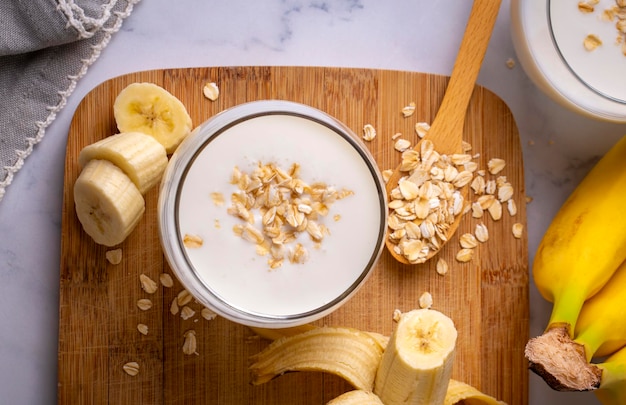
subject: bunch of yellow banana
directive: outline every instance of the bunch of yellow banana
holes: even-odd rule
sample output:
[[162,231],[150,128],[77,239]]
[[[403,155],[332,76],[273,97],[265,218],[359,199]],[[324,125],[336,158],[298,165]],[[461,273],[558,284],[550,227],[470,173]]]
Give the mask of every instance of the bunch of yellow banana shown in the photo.
[[[606,386],[603,382],[611,373],[604,372],[601,366],[590,363],[593,358],[609,355],[626,344],[626,296],[622,291],[626,281],[626,204],[623,196],[626,189],[626,136],[601,159],[574,191],[561,208],[548,228],[539,246],[533,268],[534,282],[544,298],[554,303],[550,320],[544,333],[528,342],[525,352],[532,370],[543,377],[552,388],[564,391],[594,390]],[[617,357],[607,364],[608,369],[624,368],[624,357]],[[611,379],[626,378],[626,374],[616,377],[617,372],[612,372]],[[611,388],[603,388],[604,393]]]
[[[352,328],[332,327],[307,327],[299,330],[290,330],[252,358],[251,372],[253,384],[262,384],[288,371],[315,371],[331,373],[340,376],[356,388],[330,401],[327,405],[392,405],[397,404],[416,405],[421,404],[436,405],[440,404],[451,405],[471,399],[473,404],[500,405],[504,404],[466,384],[450,379],[456,346],[457,332],[451,319],[440,312],[432,309],[417,309],[400,315],[397,326],[390,338],[374,333],[360,331]],[[268,336],[263,329],[254,329],[263,336]],[[269,335],[276,338],[281,333],[277,331]]]
[[191,119],[183,104],[173,95],[161,87],[150,83],[133,83],[121,91],[114,103],[114,118],[121,133],[107,137],[82,149],[79,154],[79,165],[83,168],[74,185],[74,200],[77,216],[84,230],[96,243],[108,246],[113,246],[123,242],[139,222],[145,211],[145,203],[143,195],[159,182],[168,163],[167,154],[173,150],[191,130]]

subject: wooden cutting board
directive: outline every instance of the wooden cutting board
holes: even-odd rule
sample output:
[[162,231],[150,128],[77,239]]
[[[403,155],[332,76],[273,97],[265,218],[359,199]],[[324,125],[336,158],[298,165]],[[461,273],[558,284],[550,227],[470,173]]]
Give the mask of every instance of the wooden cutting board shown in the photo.
[[[246,328],[220,318],[208,321],[198,315],[186,320],[170,313],[170,304],[182,287],[177,281],[172,289],[160,287],[152,296],[142,291],[138,277],[142,272],[157,280],[161,273],[171,273],[159,245],[156,217],[157,189],[146,195],[146,213],[138,227],[122,245],[123,261],[115,266],[106,261],[107,248],[95,244],[82,230],[74,212],[72,187],[79,173],[78,156],[81,147],[117,132],[111,107],[117,94],[131,82],[148,81],[164,86],[184,102],[196,125],[228,107],[259,99],[283,99],[308,104],[335,116],[361,135],[364,124],[373,124],[379,135],[367,145],[382,170],[398,165],[401,154],[394,150],[392,136],[397,133],[414,142],[418,139],[413,127],[418,121],[432,122],[449,78],[429,74],[380,70],[302,67],[217,67],[187,69],[169,69],[134,73],[108,80],[91,91],[78,106],[69,130],[65,171],[60,277],[60,330],[58,354],[58,401],[62,404],[322,404],[352,388],[338,377],[312,372],[290,373],[261,386],[249,385],[248,358],[269,344]],[[465,140],[471,144],[480,167],[486,169],[489,158],[502,158],[507,162],[502,174],[513,184],[518,211],[513,218],[507,212],[499,222],[487,217],[477,220],[466,214],[454,239],[439,253],[451,266],[445,277],[435,273],[435,261],[415,266],[399,265],[385,250],[371,279],[344,307],[316,323],[322,325],[349,326],[390,335],[394,326],[392,316],[394,309],[405,311],[418,307],[418,299],[423,292],[431,292],[435,308],[451,316],[460,334],[453,376],[511,404],[528,403],[528,373],[523,351],[528,335],[528,254],[526,234],[518,240],[511,235],[513,223],[526,224],[525,198],[522,153],[514,118],[502,99],[477,85],[470,105],[465,126]],[[472,231],[480,220],[488,227],[490,239],[476,248],[473,260],[461,264],[453,259],[459,248],[459,234]],[[197,355],[183,355],[184,332],[194,329],[198,340]],[[202,97],[203,84],[216,81],[222,94],[214,103]],[[129,376],[121,367],[130,360],[140,363],[139,375]],[[137,309],[136,300],[149,297],[155,305],[145,312]],[[400,110],[412,101],[416,103],[415,115],[404,119]],[[139,322],[148,325],[149,333],[143,336],[137,329]]]

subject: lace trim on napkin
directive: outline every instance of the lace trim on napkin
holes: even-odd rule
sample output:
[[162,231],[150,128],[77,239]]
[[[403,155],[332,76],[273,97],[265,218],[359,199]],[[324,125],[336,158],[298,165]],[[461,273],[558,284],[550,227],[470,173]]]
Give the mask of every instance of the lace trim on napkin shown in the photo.
[[111,18],[111,11],[116,4],[118,0],[112,0],[102,6],[102,15],[98,18],[94,18],[86,15],[85,10],[74,2],[73,0],[58,0],[57,9],[61,10],[68,20],[67,27],[71,27],[77,30],[81,39],[90,38]]
[[26,137],[27,147],[22,150],[15,150],[17,160],[13,165],[3,167],[7,172],[6,177],[0,181],[0,202],[6,193],[6,189],[12,182],[15,174],[22,168],[26,158],[32,153],[34,146],[42,141],[46,130],[66,104],[68,98],[76,88],[78,80],[84,76],[89,68],[100,55],[102,50],[107,46],[113,34],[119,30],[124,19],[130,15],[134,6],[141,0],[128,0],[126,8],[122,11],[114,12],[115,22],[109,27],[104,26],[106,16],[111,17],[111,10],[118,0],[112,0],[104,7],[101,19],[86,17],[83,11],[79,11],[73,0],[59,0],[59,7],[67,14],[69,23],[78,30],[84,38],[92,37],[95,32],[91,32],[87,29],[91,24],[100,22],[100,29],[104,34],[100,42],[91,46],[91,52],[89,57],[81,60],[81,64],[78,72],[67,76],[70,82],[67,88],[58,92],[60,99],[57,104],[46,107],[48,114],[44,120],[35,123],[37,130],[35,137]]

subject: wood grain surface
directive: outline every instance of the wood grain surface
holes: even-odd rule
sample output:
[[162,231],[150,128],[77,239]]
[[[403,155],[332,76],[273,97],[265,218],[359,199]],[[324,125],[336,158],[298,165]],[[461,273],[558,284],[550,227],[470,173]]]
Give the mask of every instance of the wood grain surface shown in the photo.
[[[367,145],[382,170],[396,166],[401,154],[393,149],[392,135],[400,132],[414,143],[418,140],[413,127],[417,121],[431,122],[443,96],[448,77],[410,72],[339,68],[295,67],[213,67],[139,72],[108,80],[91,91],[78,106],[68,134],[62,226],[58,368],[58,403],[67,404],[322,404],[352,388],[338,377],[313,372],[289,373],[259,387],[249,384],[248,358],[269,344],[245,327],[220,318],[208,321],[199,316],[186,320],[170,314],[170,304],[182,287],[176,280],[173,288],[161,288],[150,296],[142,290],[138,278],[142,272],[157,280],[161,273],[171,273],[160,248],[156,217],[157,188],[146,194],[146,213],[138,227],[122,245],[123,261],[116,266],[104,259],[107,248],[95,244],[81,229],[74,210],[72,188],[79,173],[78,154],[83,146],[117,132],[111,107],[117,94],[131,82],[147,81],[162,85],[183,101],[197,125],[224,109],[245,102],[263,99],[283,99],[307,104],[333,115],[361,135],[364,124],[373,124],[379,135]],[[316,324],[349,326],[390,335],[393,329],[392,313],[396,308],[405,311],[418,307],[418,297],[425,291],[432,293],[435,308],[449,315],[457,325],[459,339],[453,377],[511,404],[528,403],[528,373],[523,351],[528,335],[528,253],[526,236],[516,240],[510,231],[515,222],[526,225],[525,197],[522,154],[517,129],[510,110],[496,95],[477,85],[471,100],[465,123],[464,139],[471,144],[481,168],[486,168],[489,158],[503,158],[507,164],[502,174],[513,184],[518,211],[513,218],[506,212],[499,221],[465,215],[457,233],[440,254],[451,266],[446,276],[437,275],[433,259],[424,265],[406,266],[396,262],[384,251],[372,277],[347,304]],[[462,264],[454,260],[461,233],[472,232],[480,220],[489,228],[490,239],[476,248],[473,260]],[[197,355],[184,355],[182,349],[185,331],[195,329],[198,342]],[[221,93],[218,101],[212,102],[202,96],[202,86],[210,81],[218,83]],[[121,369],[130,360],[140,363],[140,373],[132,378]],[[414,116],[404,119],[400,110],[413,100],[417,108]],[[136,300],[149,297],[155,305],[147,311],[138,310]],[[150,332],[144,336],[136,330],[139,323],[147,324]]]

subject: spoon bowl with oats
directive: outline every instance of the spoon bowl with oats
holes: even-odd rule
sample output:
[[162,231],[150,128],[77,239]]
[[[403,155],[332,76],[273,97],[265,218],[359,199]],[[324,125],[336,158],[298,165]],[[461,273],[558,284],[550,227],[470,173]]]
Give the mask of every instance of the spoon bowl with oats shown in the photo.
[[462,41],[444,97],[433,122],[425,136],[414,148],[403,152],[401,164],[394,170],[387,182],[387,193],[389,200],[388,228],[386,245],[393,258],[405,264],[416,264],[425,262],[437,253],[456,231],[463,213],[468,184],[472,181],[472,174],[463,167],[472,158],[463,151],[463,132],[466,113],[499,10],[501,0],[475,0],[473,4]]

